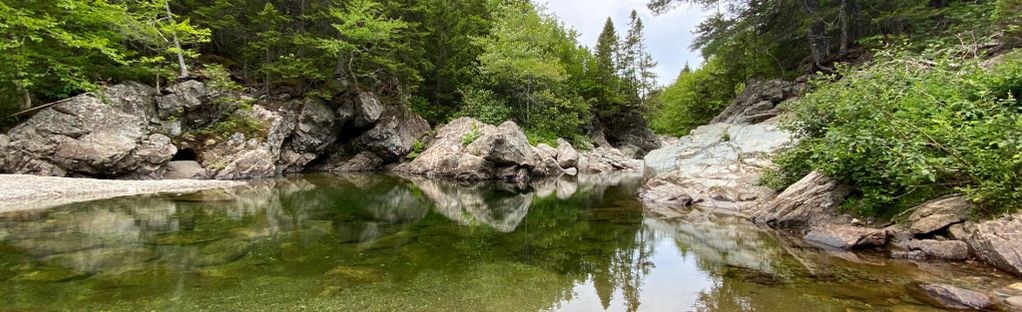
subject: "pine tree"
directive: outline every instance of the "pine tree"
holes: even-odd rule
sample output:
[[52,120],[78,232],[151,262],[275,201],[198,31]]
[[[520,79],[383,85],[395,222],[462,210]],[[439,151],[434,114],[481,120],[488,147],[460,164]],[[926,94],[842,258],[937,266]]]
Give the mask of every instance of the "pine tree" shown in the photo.
[[626,88],[626,92],[631,95],[633,104],[643,104],[647,99],[649,95],[655,87],[657,75],[651,71],[657,64],[646,50],[646,46],[643,32],[644,28],[642,20],[638,16],[637,12],[633,10],[630,15],[629,29],[624,41],[619,48],[619,74],[625,82]]
[[619,40],[612,20],[609,16],[600,35],[595,49],[596,67],[596,80],[599,85],[601,96],[598,100],[602,110],[607,105],[614,101],[617,96],[617,91],[619,87],[619,80],[617,76],[616,51],[618,50]]

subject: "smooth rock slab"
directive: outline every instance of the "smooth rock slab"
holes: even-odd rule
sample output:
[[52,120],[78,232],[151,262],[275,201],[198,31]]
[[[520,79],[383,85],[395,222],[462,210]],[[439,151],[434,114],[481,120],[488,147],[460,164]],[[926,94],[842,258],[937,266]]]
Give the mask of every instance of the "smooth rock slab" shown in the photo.
[[941,241],[928,239],[926,240],[912,240],[907,243],[907,247],[911,250],[917,250],[922,252],[926,257],[947,260],[964,260],[968,258],[969,252],[968,246],[964,241],[951,240]]
[[992,303],[988,296],[982,293],[953,286],[944,284],[922,284],[920,285],[910,286],[910,293],[919,300],[932,304],[939,307],[951,309],[969,309],[980,310],[991,306]]
[[955,196],[934,200],[928,202],[916,207],[914,212],[909,217],[910,224],[909,228],[912,233],[918,235],[924,235],[932,233],[944,228],[952,224],[961,222],[965,220],[968,214],[973,208],[973,204],[962,196]]
[[886,243],[888,236],[888,231],[881,229],[877,229],[844,225],[832,225],[814,228],[804,236],[804,240],[824,245],[849,250],[854,248],[876,246],[882,246]]

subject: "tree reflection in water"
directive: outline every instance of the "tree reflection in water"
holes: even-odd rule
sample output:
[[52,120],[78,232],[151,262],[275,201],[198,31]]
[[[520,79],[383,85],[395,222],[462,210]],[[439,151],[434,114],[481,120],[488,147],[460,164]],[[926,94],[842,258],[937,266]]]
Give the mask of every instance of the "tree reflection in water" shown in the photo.
[[237,190],[105,200],[42,211],[0,214],[0,298],[10,309],[185,310],[189,307],[236,310],[288,310],[299,304],[311,310],[403,311],[468,310],[475,311],[598,310],[630,311],[651,310],[749,311],[803,310],[808,306],[820,311],[916,305],[899,287],[920,276],[949,275],[923,272],[907,263],[879,263],[856,256],[834,256],[763,231],[742,220],[694,209],[667,221],[647,216],[633,195],[641,180],[636,174],[565,177],[522,184],[486,183],[468,185],[419,177],[368,174],[362,175],[310,175],[255,182]]

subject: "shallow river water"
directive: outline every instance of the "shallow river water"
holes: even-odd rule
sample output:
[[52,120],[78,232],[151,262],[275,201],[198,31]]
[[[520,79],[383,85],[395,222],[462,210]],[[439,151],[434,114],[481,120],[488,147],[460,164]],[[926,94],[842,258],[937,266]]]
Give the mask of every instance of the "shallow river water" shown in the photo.
[[73,205],[42,211],[0,214],[0,310],[252,311],[256,310],[427,311],[930,311],[935,309],[914,299],[907,290],[912,282],[944,282],[962,286],[1008,283],[1009,278],[986,268],[967,264],[921,263],[888,260],[878,253],[839,253],[820,250],[776,232],[763,231],[742,220],[693,210],[686,218],[665,221],[646,215],[633,195],[641,178],[635,175],[586,176],[534,182],[530,185],[484,184],[467,185],[421,178],[386,175],[307,175],[259,182],[237,190],[112,199]]

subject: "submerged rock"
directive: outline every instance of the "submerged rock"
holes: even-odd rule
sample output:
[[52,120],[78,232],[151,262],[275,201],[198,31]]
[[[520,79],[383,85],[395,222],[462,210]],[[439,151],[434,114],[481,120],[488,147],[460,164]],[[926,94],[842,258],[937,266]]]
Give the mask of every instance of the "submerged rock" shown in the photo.
[[789,187],[783,192],[763,205],[753,212],[753,219],[756,223],[768,225],[772,227],[798,227],[820,223],[831,218],[847,195],[851,192],[852,188],[822,174],[818,172],[813,172]]
[[927,235],[947,227],[950,225],[964,221],[969,213],[973,208],[972,203],[962,196],[953,196],[930,201],[914,208],[914,212],[909,217],[909,228],[912,233],[918,235]]
[[919,300],[929,303],[942,308],[955,309],[962,309],[981,310],[990,307],[992,303],[989,297],[982,293],[953,286],[944,284],[922,284],[910,286],[910,293]]
[[886,230],[844,225],[829,225],[814,228],[804,236],[804,240],[828,246],[848,250],[856,248],[882,246],[887,243],[888,233]]

